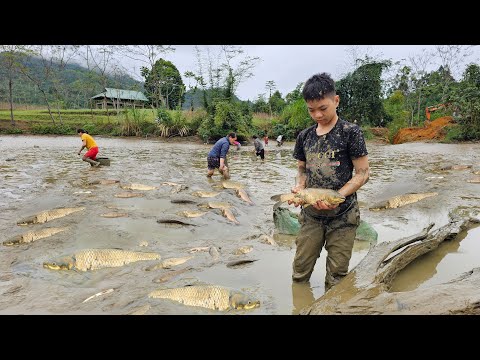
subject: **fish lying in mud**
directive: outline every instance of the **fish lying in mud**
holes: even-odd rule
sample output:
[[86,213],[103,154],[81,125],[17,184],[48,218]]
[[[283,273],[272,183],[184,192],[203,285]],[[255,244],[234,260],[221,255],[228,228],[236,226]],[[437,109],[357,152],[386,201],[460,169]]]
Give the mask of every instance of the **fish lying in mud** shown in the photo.
[[110,212],[112,213],[105,213],[100,215],[101,217],[108,218],[115,218],[124,217],[128,217],[128,213]]
[[247,193],[244,189],[237,189],[236,192],[237,196],[244,201],[251,205],[255,205],[254,204],[250,198]]
[[170,214],[171,215],[164,215],[157,219],[157,223],[161,223],[178,224],[185,225],[198,226],[195,224],[187,221],[183,218],[179,216]]
[[440,170],[463,170],[472,168],[472,165],[450,165],[442,167],[441,166]]
[[187,266],[187,267],[180,269],[172,271],[170,271],[159,277],[154,279],[152,282],[157,283],[162,283],[166,282],[170,280],[174,277],[190,270],[194,268],[190,266]]
[[339,204],[345,201],[345,197],[338,192],[334,190],[330,189],[316,188],[307,188],[295,193],[289,193],[271,196],[271,200],[279,202],[286,202],[290,200],[295,204],[301,204],[303,203],[305,207],[315,204],[320,200],[330,205]]
[[480,183],[480,177],[475,177],[477,178],[473,178],[466,181],[469,183]]
[[98,180],[94,180],[89,182],[88,184],[91,185],[101,184],[102,185],[110,185],[115,184],[120,182],[120,180],[106,179],[102,179]]
[[193,256],[189,256],[187,257],[175,258],[171,258],[163,260],[161,263],[150,266],[145,269],[147,271],[152,271],[160,269],[168,269],[174,266],[176,266],[182,264],[191,259],[195,257]]
[[234,189],[236,190],[245,188],[245,185],[239,182],[234,181],[230,180],[223,180],[221,184],[223,188],[228,189]]
[[183,210],[185,211],[180,211],[176,213],[177,215],[189,218],[193,218],[202,216],[206,214],[207,214],[207,212],[195,210]]
[[171,192],[173,193],[177,193],[183,190],[185,190],[189,188],[187,185],[175,183],[173,182],[162,182],[161,185],[164,186],[171,186],[172,188]]
[[188,250],[189,253],[201,252],[205,252],[209,251],[210,247],[208,246],[204,246],[206,247],[199,247],[193,248]]
[[20,244],[29,243],[40,239],[45,238],[64,231],[68,229],[68,227],[54,227],[50,228],[46,228],[40,230],[30,231],[20,235],[15,236],[3,242],[3,245],[8,246],[16,245]]
[[157,189],[157,187],[153,186],[146,185],[137,183],[131,183],[133,184],[123,185],[119,186],[123,189],[134,190],[138,190],[145,191]]
[[148,296],[152,298],[167,299],[175,301],[188,306],[202,307],[210,309],[223,311],[231,309],[252,309],[260,306],[260,301],[254,300],[249,296],[239,291],[215,285],[196,285],[184,287],[167,289],[162,289],[151,292]]
[[64,256],[57,260],[44,262],[42,267],[54,270],[75,270],[84,271],[101,269],[103,268],[118,267],[138,261],[149,260],[157,260],[161,258],[160,254],[149,252],[139,252],[117,249],[86,249],[78,251],[72,255]]
[[200,204],[197,206],[203,208],[220,209],[231,208],[232,206],[231,204],[224,202],[209,202],[205,204]]
[[435,192],[430,193],[411,193],[395,196],[389,199],[380,202],[368,208],[374,211],[384,209],[389,209],[401,207],[421,200],[429,197],[439,195]]
[[235,255],[239,255],[246,254],[252,251],[253,250],[253,246],[249,245],[245,246],[244,246],[237,249],[232,252]]
[[240,259],[242,260],[237,260],[231,261],[226,264],[227,267],[234,267],[257,261],[259,260],[257,259]]
[[218,196],[220,193],[221,192],[203,191],[194,191],[196,192],[192,192],[191,195],[199,197],[204,197],[206,198]]
[[118,198],[128,198],[138,197],[142,197],[146,196],[142,193],[141,193],[124,192],[120,193],[113,195]]
[[222,215],[230,221],[235,223],[236,224],[240,224],[238,220],[235,217],[232,211],[228,208],[222,208],[221,211],[222,211]]
[[17,225],[24,226],[24,225],[44,223],[55,219],[63,217],[76,212],[85,210],[85,207],[76,207],[74,208],[61,208],[43,211],[37,214],[23,219],[17,222]]

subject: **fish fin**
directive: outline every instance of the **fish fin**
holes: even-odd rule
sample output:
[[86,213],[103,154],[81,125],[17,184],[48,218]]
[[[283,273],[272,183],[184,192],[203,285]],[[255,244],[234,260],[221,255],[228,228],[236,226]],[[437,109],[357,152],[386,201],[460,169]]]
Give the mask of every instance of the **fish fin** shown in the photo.
[[275,195],[271,197],[271,200],[276,201],[277,201],[281,202],[281,194],[277,195]]

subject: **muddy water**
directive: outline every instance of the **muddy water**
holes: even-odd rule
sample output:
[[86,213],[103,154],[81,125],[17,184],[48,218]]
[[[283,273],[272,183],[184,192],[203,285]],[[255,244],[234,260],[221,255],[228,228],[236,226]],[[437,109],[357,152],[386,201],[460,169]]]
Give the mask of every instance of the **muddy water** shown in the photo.
[[[211,200],[228,202],[233,205],[233,212],[240,224],[231,223],[217,210],[210,210],[202,217],[187,219],[198,226],[156,223],[160,215],[173,214],[182,210],[199,210],[195,204],[174,204],[169,201],[174,197],[199,190],[216,191],[221,178],[215,174],[212,180],[206,177],[206,155],[212,145],[166,143],[158,140],[106,138],[95,137],[100,146],[100,155],[111,158],[111,167],[92,168],[77,155],[80,144],[79,137],[15,136],[1,136],[0,145],[0,242],[34,229],[68,226],[69,230],[23,245],[13,247],[0,245],[0,314],[125,314],[138,310],[147,314],[211,314],[215,311],[184,306],[173,302],[147,298],[148,293],[159,288],[202,283],[209,283],[240,289],[261,301],[261,306],[247,314],[294,314],[324,293],[325,253],[321,255],[309,284],[291,285],[291,266],[295,249],[293,236],[273,234],[278,246],[261,242],[260,235],[272,235],[273,227],[271,195],[289,191],[294,182],[296,163],[291,156],[293,144],[267,147],[265,163],[255,157],[252,146],[243,146],[240,151],[231,150],[228,159],[233,180],[242,182],[255,205],[251,206],[237,197],[234,191],[224,189],[214,198],[197,198],[200,204]],[[378,242],[390,241],[416,233],[433,221],[438,228],[447,222],[449,211],[457,206],[474,207],[480,203],[480,185],[465,182],[473,176],[472,169],[441,171],[440,167],[453,164],[472,164],[475,170],[480,170],[480,144],[464,144],[458,145],[415,143],[396,145],[383,145],[368,143],[372,172],[371,179],[358,193],[362,217],[376,229],[379,235]],[[196,252],[194,258],[171,270],[181,269],[190,264],[191,269],[161,284],[152,281],[172,270],[144,271],[147,267],[159,261],[143,261],[121,267],[85,272],[47,270],[42,263],[85,248],[116,248],[159,253],[163,259],[188,256],[190,248],[212,246],[220,249],[220,256],[217,262],[206,252]],[[406,268],[394,283],[394,291],[406,291],[447,281],[480,264],[477,254],[480,249],[479,227],[448,243]],[[405,207],[377,212],[369,211],[368,206],[394,195],[410,192],[433,192],[439,195]],[[22,227],[15,225],[18,220],[44,210],[85,205],[86,210],[47,223]],[[126,191],[118,185],[130,183],[158,186],[155,190],[141,191],[145,196],[134,198],[118,198],[113,195]],[[175,194],[170,186],[161,186],[164,180],[187,185],[188,189]],[[252,263],[232,268],[226,266],[227,262],[241,258],[258,259]],[[368,249],[353,252],[350,268],[354,267],[365,255]],[[105,185],[88,185],[92,180],[117,179],[121,184]],[[245,255],[233,255],[234,250],[245,245],[253,245],[253,250]],[[127,213],[128,217],[106,218],[99,215],[113,212]],[[88,297],[107,289],[114,290],[85,302]]]

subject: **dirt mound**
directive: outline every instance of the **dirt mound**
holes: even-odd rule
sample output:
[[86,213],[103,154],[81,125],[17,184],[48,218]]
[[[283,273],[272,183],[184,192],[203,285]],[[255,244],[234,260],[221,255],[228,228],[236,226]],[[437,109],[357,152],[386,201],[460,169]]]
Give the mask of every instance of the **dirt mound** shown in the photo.
[[437,119],[431,122],[426,122],[424,127],[416,127],[406,128],[400,129],[396,135],[393,140],[393,144],[399,144],[407,142],[421,141],[430,140],[443,140],[446,134],[445,127],[449,126],[453,124],[453,120],[452,116],[446,116]]

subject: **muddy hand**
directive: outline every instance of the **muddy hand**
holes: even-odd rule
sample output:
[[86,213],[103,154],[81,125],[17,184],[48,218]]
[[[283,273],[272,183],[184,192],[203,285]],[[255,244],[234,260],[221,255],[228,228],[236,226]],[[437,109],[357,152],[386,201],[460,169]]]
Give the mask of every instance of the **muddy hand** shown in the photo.
[[312,205],[312,206],[318,210],[332,210],[338,207],[338,204],[334,204],[332,205],[322,200],[318,200],[317,203]]

